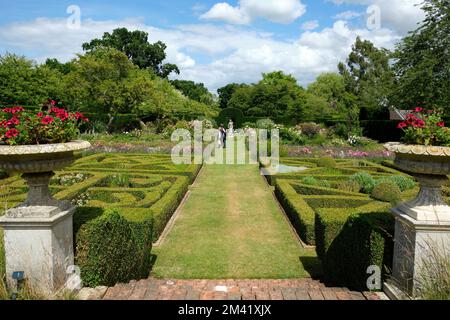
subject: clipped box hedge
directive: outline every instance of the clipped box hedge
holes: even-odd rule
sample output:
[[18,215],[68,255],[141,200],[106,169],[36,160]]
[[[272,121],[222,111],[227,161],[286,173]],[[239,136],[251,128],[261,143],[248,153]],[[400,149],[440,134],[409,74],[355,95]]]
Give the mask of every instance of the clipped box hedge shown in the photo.
[[[371,206],[378,202],[365,193],[342,190],[343,183],[350,181],[350,177],[357,173],[369,174],[377,181],[385,180],[394,175],[399,176],[407,176],[398,171],[363,159],[335,159],[335,168],[319,167],[321,158],[298,158],[288,157],[280,159],[280,163],[285,166],[296,167],[307,167],[307,170],[289,173],[282,173],[266,176],[267,180],[274,186],[276,195],[300,237],[307,244],[316,245],[315,216],[317,211],[324,209],[345,214],[347,212],[359,213],[371,210]],[[414,197],[418,190],[417,186],[413,189],[402,192],[401,197],[406,200]],[[389,209],[389,204],[384,203],[383,206]]]
[[[187,191],[189,185],[195,178],[201,166],[195,165],[173,165],[169,155],[103,154],[93,154],[79,160],[73,165],[57,173],[50,183],[50,189],[55,198],[77,203],[83,201],[74,216],[74,229],[76,260],[81,269],[82,277],[85,285],[93,286],[100,285],[113,285],[118,282],[147,277],[150,269],[151,242],[157,240]],[[8,198],[8,208],[25,200],[27,188],[23,180],[16,176],[2,180],[5,186],[0,193]],[[61,177],[67,177],[75,179],[66,185],[61,183]],[[82,178],[74,178],[81,174]]]
[[374,265],[378,266],[382,272],[383,279],[385,278],[392,266],[393,250],[394,218],[388,211],[377,211],[362,213],[355,213],[351,210],[346,212],[338,209],[319,209],[316,215],[316,251],[322,263],[324,274],[324,281],[328,284],[334,286],[343,286],[358,290],[367,290],[367,280],[370,275],[366,273],[368,267]]
[[84,285],[94,287],[99,285],[112,286],[119,282],[125,282],[135,279],[139,279],[148,277],[151,266],[152,228],[152,215],[143,216],[141,221],[129,221],[116,211],[92,207],[78,208],[74,216],[75,262],[81,269],[81,276]]

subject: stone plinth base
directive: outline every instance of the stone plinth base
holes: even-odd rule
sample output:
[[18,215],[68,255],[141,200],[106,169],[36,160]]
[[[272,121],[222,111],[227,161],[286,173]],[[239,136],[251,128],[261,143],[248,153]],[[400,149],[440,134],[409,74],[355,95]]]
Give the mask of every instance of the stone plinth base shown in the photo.
[[420,274],[427,271],[423,267],[424,261],[429,261],[433,259],[432,252],[437,252],[441,255],[450,254],[450,221],[428,220],[417,220],[401,210],[401,206],[398,208],[391,209],[396,219],[394,249],[393,272],[392,276],[394,285],[409,295],[414,295],[420,286]]
[[17,285],[16,280],[12,278],[13,271],[24,271],[24,277],[33,288],[45,294],[50,294],[63,287],[70,274],[67,274],[68,267],[74,265],[73,242],[73,223],[72,217],[76,207],[70,207],[60,211],[56,210],[55,214],[44,217],[28,216],[30,217],[19,217],[6,214],[6,215],[0,218],[0,225],[4,230],[4,234],[6,258],[6,274],[8,287],[13,289]]

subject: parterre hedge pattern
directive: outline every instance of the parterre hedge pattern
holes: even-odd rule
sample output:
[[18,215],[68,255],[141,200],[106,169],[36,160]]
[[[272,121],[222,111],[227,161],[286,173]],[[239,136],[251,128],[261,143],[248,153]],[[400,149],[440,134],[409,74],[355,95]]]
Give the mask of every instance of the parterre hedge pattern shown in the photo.
[[[315,245],[318,256],[322,263],[324,274],[323,279],[330,284],[344,286],[366,290],[367,267],[371,265],[377,265],[383,270],[389,269],[392,256],[392,230],[394,222],[389,210],[392,205],[387,202],[375,201],[369,194],[348,191],[349,187],[342,189],[343,183],[356,173],[367,172],[376,180],[395,175],[403,175],[399,171],[365,160],[343,159],[336,159],[334,166],[323,166],[323,160],[312,158],[282,158],[280,163],[284,166],[309,168],[307,170],[291,173],[281,173],[267,177],[269,183],[275,187],[275,192],[301,239],[309,245]],[[418,190],[417,186],[401,194],[404,199],[413,198]],[[316,184],[307,183],[313,181],[320,182]]]
[[[150,252],[152,241],[156,241],[192,183],[200,169],[199,165],[173,165],[170,155],[126,154],[93,154],[80,159],[63,171],[58,172],[51,180],[50,189],[55,198],[70,201],[80,207],[74,215],[74,236],[77,264],[81,267],[82,277],[85,284],[90,286],[107,285],[147,276],[150,269]],[[1,197],[11,207],[23,201],[26,197],[27,187],[22,179],[17,176],[2,180]],[[111,244],[123,242],[128,239],[120,250],[113,249]]]
[[[275,192],[297,232],[304,242],[310,245],[315,245],[317,254],[322,263],[324,273],[323,280],[331,285],[344,286],[360,290],[367,290],[367,267],[375,265],[381,268],[383,278],[388,275],[392,262],[394,219],[390,213],[391,203],[376,200],[368,194],[350,191],[359,188],[349,187],[350,177],[358,173],[369,173],[376,184],[396,181],[402,184],[402,189],[407,189],[408,185],[403,177],[409,177],[396,170],[392,162],[385,166],[366,160],[344,159],[336,159],[335,164],[324,166],[324,159],[306,158],[282,158],[280,162],[284,167],[282,171],[286,172],[287,167],[307,167],[307,170],[291,173],[282,173],[266,176],[267,180],[275,187]],[[401,192],[402,201],[414,198],[418,191],[417,184],[414,188]],[[446,199],[450,205],[450,184],[443,188]]]
[[[315,216],[318,209],[342,209],[341,212],[351,208],[355,212],[366,210],[368,206],[377,206],[389,209],[387,203],[376,201],[367,194],[340,190],[339,186],[343,181],[348,181],[351,176],[360,172],[367,172],[376,179],[403,174],[398,171],[366,160],[344,159],[335,159],[336,167],[320,167],[321,159],[313,158],[281,158],[282,165],[292,167],[307,167],[307,170],[293,173],[281,173],[267,177],[269,183],[275,186],[275,191],[278,198],[303,241],[310,245],[315,245]],[[331,187],[326,187],[306,184],[303,182],[305,177],[312,177],[316,180],[320,181],[327,180]],[[405,191],[402,196],[406,198],[413,197],[417,189]]]

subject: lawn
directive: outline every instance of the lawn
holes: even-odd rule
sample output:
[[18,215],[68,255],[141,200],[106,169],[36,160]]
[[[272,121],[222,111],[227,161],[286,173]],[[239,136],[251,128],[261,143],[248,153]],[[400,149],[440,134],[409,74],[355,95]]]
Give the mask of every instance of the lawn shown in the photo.
[[256,165],[205,165],[203,171],[199,177],[173,228],[161,246],[153,251],[156,256],[156,260],[152,273],[155,277],[196,279],[255,278],[296,278],[307,277],[319,271],[314,250],[303,248],[293,235],[269,188],[260,175]]

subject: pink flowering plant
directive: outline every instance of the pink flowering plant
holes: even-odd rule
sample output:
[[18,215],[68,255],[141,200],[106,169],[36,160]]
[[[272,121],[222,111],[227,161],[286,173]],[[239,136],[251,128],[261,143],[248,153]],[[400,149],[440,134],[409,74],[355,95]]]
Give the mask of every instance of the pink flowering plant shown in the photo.
[[28,112],[22,106],[17,106],[10,108],[4,108],[0,113],[0,144],[17,145],[30,145],[39,144],[62,143],[76,139],[79,133],[79,127],[81,123],[90,121],[84,115],[78,112],[70,113],[64,109],[55,107],[55,102],[47,111],[35,112]]
[[405,120],[398,124],[398,128],[403,130],[405,134],[403,138],[403,142],[410,144],[437,146],[450,146],[450,129],[446,127],[440,112],[432,110],[425,110],[418,106],[412,113],[408,114]]

